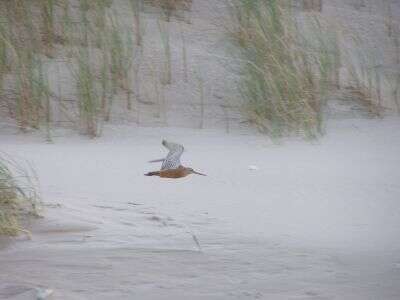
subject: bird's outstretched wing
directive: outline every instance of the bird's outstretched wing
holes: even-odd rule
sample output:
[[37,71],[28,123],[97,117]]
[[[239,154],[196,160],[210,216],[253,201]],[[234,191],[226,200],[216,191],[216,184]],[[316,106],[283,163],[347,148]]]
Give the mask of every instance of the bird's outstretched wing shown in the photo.
[[163,140],[162,143],[169,151],[169,152],[164,160],[162,165],[161,170],[174,169],[178,168],[181,165],[180,158],[184,150],[184,148],[182,145],[170,142]]

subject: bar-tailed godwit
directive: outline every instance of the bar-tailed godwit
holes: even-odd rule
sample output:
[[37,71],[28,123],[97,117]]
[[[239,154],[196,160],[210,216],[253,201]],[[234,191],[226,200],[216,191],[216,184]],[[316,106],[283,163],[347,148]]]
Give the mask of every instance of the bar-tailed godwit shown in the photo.
[[180,158],[185,148],[181,145],[163,140],[162,145],[166,147],[169,151],[166,158],[149,161],[152,162],[163,162],[160,171],[149,172],[144,176],[158,176],[164,178],[181,178],[186,176],[190,174],[196,174],[206,176],[206,175],[195,171],[191,168],[188,168],[181,165]]

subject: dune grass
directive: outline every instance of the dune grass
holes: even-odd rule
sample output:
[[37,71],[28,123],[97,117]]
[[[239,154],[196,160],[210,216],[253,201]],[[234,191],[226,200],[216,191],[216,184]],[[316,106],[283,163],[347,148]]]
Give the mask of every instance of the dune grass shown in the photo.
[[101,121],[100,116],[100,97],[96,88],[93,69],[91,66],[89,50],[86,48],[80,48],[77,53],[78,68],[75,76],[79,110],[79,114],[82,133],[87,134],[92,137],[95,137],[99,135]]
[[[67,119],[73,122],[74,128],[79,127],[83,133],[93,137],[99,135],[100,120],[108,121],[112,110],[113,100],[116,95],[126,94],[126,110],[132,110],[132,96],[131,80],[135,48],[133,28],[121,23],[118,13],[112,6],[113,0],[102,0],[96,1],[80,0],[74,5],[65,0],[40,0],[36,5],[30,0],[18,0],[0,4],[0,106],[8,109],[10,118],[15,119],[18,128],[23,131],[45,127],[47,139],[51,138],[49,133],[54,121],[51,115],[53,105],[63,107],[65,95],[58,95],[56,85],[61,84],[48,79],[51,75],[49,71],[57,60],[63,60],[72,74],[71,89],[76,91],[74,102],[69,108],[68,114],[76,117]],[[139,8],[135,6],[134,16],[138,18]],[[136,37],[136,42],[140,44],[141,37]],[[131,3],[138,4],[138,0]]]
[[[139,121],[139,103],[148,83],[142,80],[147,73],[162,74],[161,83],[165,86],[155,89],[157,103],[163,103],[164,91],[175,87],[180,78],[175,78],[175,31],[179,13],[190,9],[192,0],[76,0],[17,0],[0,2],[0,106],[23,132],[32,128],[45,128],[49,140],[52,126],[57,123],[80,129],[83,134],[97,137],[101,123],[111,120],[114,113],[130,116],[133,109]],[[344,50],[338,47],[337,35],[322,22],[318,12],[321,8],[322,1],[304,1],[306,13],[293,12],[293,0],[228,0],[231,5],[231,17],[229,31],[235,43],[234,58],[231,62],[242,62],[240,67],[238,87],[245,104],[243,109],[249,120],[257,125],[260,130],[273,136],[281,136],[295,133],[314,138],[323,132],[324,108],[328,93],[335,88],[339,88],[345,72],[339,72],[341,67],[355,76],[352,88],[366,99],[365,103],[380,102],[384,96],[383,85],[385,78],[373,67],[365,69],[366,64],[360,60],[361,66],[350,66],[341,55]],[[162,58],[151,64],[154,71],[149,70],[146,51],[152,51],[144,41],[146,24],[153,21],[141,15],[148,5],[156,7],[164,13],[157,20]],[[186,36],[181,26],[183,80],[195,87],[197,78],[191,78]],[[396,23],[390,14],[387,20],[388,34],[392,37],[398,55],[400,49]],[[399,95],[400,77],[397,73],[390,81],[394,102],[400,112]],[[58,80],[53,80],[51,72],[58,65],[66,65],[59,74]],[[67,70],[74,70],[72,81],[70,75]],[[157,86],[160,79],[152,75]],[[64,88],[64,79],[69,80],[68,86]],[[172,14],[175,22],[167,22]]]
[[158,22],[158,26],[160,34],[162,44],[164,52],[164,72],[163,81],[162,79],[163,84],[171,84],[172,77],[171,62],[171,57],[170,36],[170,31],[169,24],[159,20]]
[[55,4],[56,6],[55,0],[40,0],[41,9],[40,9],[42,16],[41,15],[42,23],[42,38],[43,44],[45,48],[45,52],[47,56],[52,56],[52,53],[56,36],[55,31],[55,22],[54,18]]
[[36,178],[32,169],[25,168],[4,154],[0,154],[0,235],[5,235],[14,236],[23,233],[29,234],[28,230],[24,229],[22,224],[27,221],[27,219],[33,216],[38,216],[38,210],[39,198],[37,188]]
[[146,0],[144,1],[154,6],[157,6],[161,8],[163,12],[165,18],[167,22],[169,22],[173,13],[177,11],[189,10],[192,4],[192,0]]
[[130,5],[133,15],[133,21],[135,33],[135,37],[136,45],[140,47],[141,45],[142,47],[142,33],[141,18],[140,13],[142,4],[141,0],[129,0]]
[[280,136],[295,133],[300,133],[310,137],[316,137],[322,132],[323,110],[326,94],[330,85],[330,74],[333,70],[334,56],[334,49],[331,45],[332,41],[322,27],[318,19],[311,17],[299,21],[285,0],[262,1],[234,0],[231,7],[233,23],[230,32],[236,44],[240,49],[240,58],[242,62],[242,75],[240,83],[240,93],[246,103],[244,109],[249,118],[253,122],[264,132],[274,136]]

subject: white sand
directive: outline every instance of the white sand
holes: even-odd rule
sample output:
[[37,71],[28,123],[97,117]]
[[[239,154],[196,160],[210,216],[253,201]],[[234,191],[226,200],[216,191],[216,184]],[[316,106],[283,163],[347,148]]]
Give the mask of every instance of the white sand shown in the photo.
[[[93,141],[61,131],[53,144],[44,144],[41,136],[26,136],[3,132],[1,136],[1,150],[33,162],[41,180],[43,196],[46,207],[45,218],[35,223],[32,240],[13,242],[0,252],[0,299],[33,299],[33,288],[52,288],[54,292],[51,299],[400,299],[400,136],[400,120],[388,118],[383,120],[337,120],[331,123],[328,133],[320,142],[313,144],[300,141],[288,141],[276,146],[261,136],[232,134],[216,131],[164,128],[140,128],[129,126],[107,127],[102,138]],[[182,162],[209,176],[191,176],[177,181],[143,176],[146,171],[158,169],[159,164],[148,164],[148,160],[162,157],[166,153],[160,144],[162,137],[182,143],[187,147]],[[248,170],[251,165],[257,166],[257,170]]]

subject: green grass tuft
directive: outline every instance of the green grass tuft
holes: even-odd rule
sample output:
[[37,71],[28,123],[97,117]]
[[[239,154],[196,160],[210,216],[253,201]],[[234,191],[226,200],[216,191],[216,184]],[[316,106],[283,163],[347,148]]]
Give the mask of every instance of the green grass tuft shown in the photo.
[[329,86],[330,74],[333,68],[334,52],[330,39],[316,18],[308,18],[300,22],[287,4],[283,0],[261,1],[238,0],[233,2],[232,9],[233,24],[231,33],[240,50],[240,61],[242,61],[242,75],[239,90],[245,102],[245,111],[251,120],[264,132],[274,136],[280,136],[295,133],[300,133],[310,137],[317,137],[322,132],[323,108],[326,94]]
[[22,232],[29,234],[27,230],[22,227],[21,223],[26,222],[29,217],[38,216],[38,207],[39,199],[34,174],[31,169],[30,172],[4,154],[3,153],[0,157],[0,235],[6,235],[15,236]]

